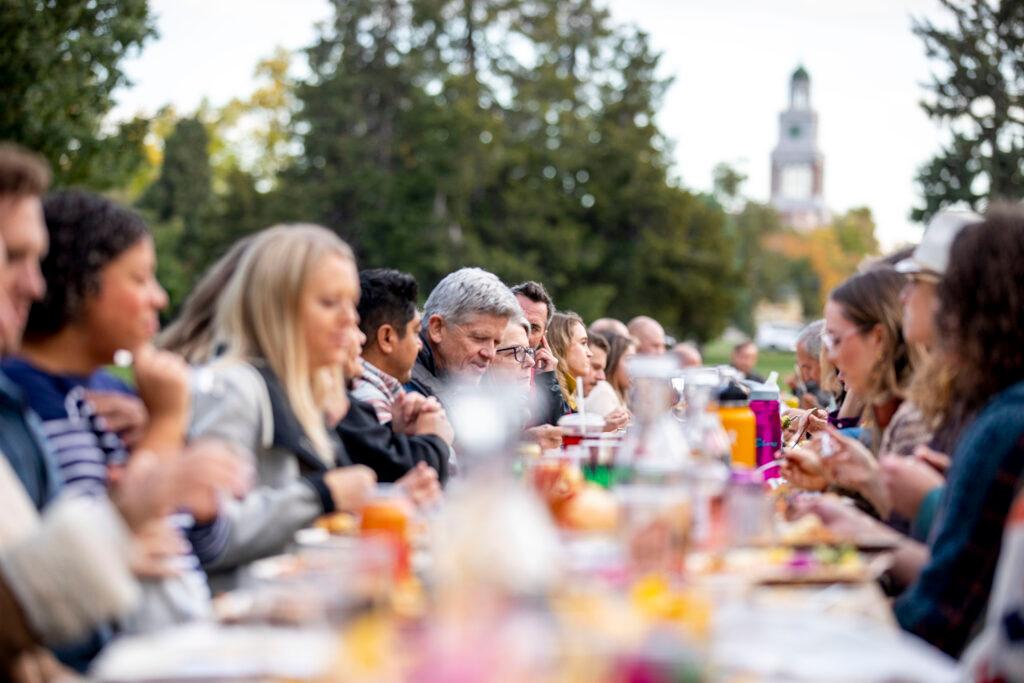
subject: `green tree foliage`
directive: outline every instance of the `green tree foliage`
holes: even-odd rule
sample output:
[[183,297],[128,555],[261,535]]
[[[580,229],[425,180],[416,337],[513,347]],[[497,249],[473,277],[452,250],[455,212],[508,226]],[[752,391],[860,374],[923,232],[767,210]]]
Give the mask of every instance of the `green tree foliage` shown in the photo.
[[669,178],[669,145],[653,121],[667,81],[657,76],[659,59],[644,32],[618,26],[591,0],[335,0],[335,16],[307,51],[311,76],[296,87],[299,106],[293,120],[301,151],[282,177],[278,192],[303,214],[291,217],[318,220],[335,228],[354,245],[364,266],[387,265],[413,271],[427,290],[442,274],[462,265],[482,265],[511,283],[527,277],[542,280],[552,289],[561,308],[575,308],[586,317],[649,313],[679,334],[707,339],[720,331],[732,312],[736,294],[735,262],[721,209],[678,187]]
[[104,117],[113,105],[113,90],[128,83],[119,65],[124,57],[140,47],[154,33],[146,0],[3,0],[0,21],[0,139],[14,141],[44,155],[52,164],[57,185],[82,185],[99,189],[122,186],[144,161],[141,144],[147,128],[146,121],[132,120],[105,135],[101,130]]
[[928,57],[936,62],[937,69],[922,106],[930,117],[948,127],[951,136],[948,144],[920,169],[917,177],[925,204],[913,210],[914,219],[925,220],[946,205],[962,203],[981,210],[992,199],[1018,199],[1024,196],[1024,3],[1020,0],[940,0],[953,22],[943,21],[937,24],[925,19],[915,21],[914,32],[923,40]]

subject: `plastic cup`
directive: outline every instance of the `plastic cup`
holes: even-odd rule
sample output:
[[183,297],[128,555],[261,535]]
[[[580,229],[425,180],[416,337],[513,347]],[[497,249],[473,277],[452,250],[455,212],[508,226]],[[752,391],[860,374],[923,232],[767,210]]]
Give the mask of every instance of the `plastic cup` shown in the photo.
[[563,431],[563,447],[578,446],[586,436],[599,436],[603,431],[605,423],[604,418],[598,415],[592,414],[572,413],[559,418],[558,425]]

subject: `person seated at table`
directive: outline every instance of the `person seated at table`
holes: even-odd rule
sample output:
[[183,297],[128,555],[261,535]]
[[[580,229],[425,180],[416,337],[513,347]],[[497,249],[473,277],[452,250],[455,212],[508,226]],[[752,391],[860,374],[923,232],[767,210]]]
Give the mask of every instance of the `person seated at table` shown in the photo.
[[[832,291],[825,308],[825,332],[821,338],[829,360],[840,372],[840,378],[851,391],[866,402],[864,422],[869,428],[868,447],[857,447],[854,442],[837,457],[828,458],[824,466],[808,451],[795,451],[788,454],[786,470],[797,485],[821,486],[823,482],[834,484],[862,495],[884,519],[891,513],[891,504],[877,472],[877,454],[911,455],[917,446],[928,443],[931,436],[930,427],[914,404],[904,399],[913,369],[912,351],[902,334],[902,309],[899,298],[904,282],[903,275],[888,267],[874,269],[855,275]],[[811,481],[801,475],[819,468],[825,476]],[[893,520],[902,527],[909,527],[908,519]]]
[[602,417],[623,409],[622,405],[614,388],[608,383],[605,371],[607,365],[609,346],[605,337],[598,334],[588,333],[589,346],[591,351],[590,372],[584,379],[584,393],[587,403],[587,410]]
[[315,225],[285,225],[266,229],[254,237],[217,303],[214,338],[227,345],[223,354],[193,373],[192,437],[213,436],[232,442],[251,454],[259,485],[241,500],[227,502],[222,513],[229,522],[219,554],[203,563],[216,587],[233,587],[237,569],[255,560],[284,551],[297,531],[325,513],[358,510],[371,494],[377,480],[372,469],[362,465],[339,467],[341,444],[325,420],[331,390],[341,384],[341,368],[346,360],[350,334],[358,334],[356,304],[360,293],[352,250],[333,232]]
[[413,367],[423,344],[421,337],[421,316],[416,307],[418,288],[416,281],[411,275],[391,269],[373,269],[360,271],[359,326],[366,340],[361,352],[362,373],[353,380],[351,396],[373,406],[380,422],[386,424],[392,420],[394,403],[406,394],[402,385],[411,380]]
[[796,372],[788,383],[799,402],[800,409],[829,409],[833,401],[832,395],[821,387],[821,356],[822,344],[821,340],[825,325],[824,320],[816,320],[803,328],[798,335],[795,346]]
[[607,342],[604,336],[592,333],[588,331],[588,340],[591,352],[590,372],[584,379],[584,396],[589,398],[597,385],[602,382],[606,383],[605,370],[607,359],[608,347]]
[[739,343],[734,346],[730,357],[730,365],[741,373],[741,378],[755,382],[763,383],[766,379],[755,372],[758,360],[758,347],[752,340],[747,340]]
[[618,319],[608,317],[604,317],[593,321],[588,328],[588,332],[594,334],[599,334],[605,337],[609,337],[614,334],[629,337],[630,333],[626,325]]
[[511,319],[507,325],[494,359],[484,380],[506,392],[511,409],[521,413],[525,437],[536,442],[543,449],[558,448],[561,444],[562,431],[559,427],[548,424],[537,424],[539,415],[546,415],[547,405],[537,403],[531,385],[532,372],[535,366],[535,351],[530,343],[528,334],[532,326],[525,317]]
[[673,346],[671,350],[678,358],[680,368],[703,367],[703,359],[700,351],[695,344],[687,342],[679,342]]
[[995,207],[987,212],[983,222],[965,226],[952,243],[947,271],[937,286],[939,313],[936,318],[936,352],[952,368],[947,415],[965,424],[954,447],[945,487],[926,546],[882,527],[880,523],[850,508],[819,500],[810,505],[834,528],[861,533],[888,534],[899,543],[893,570],[894,577],[909,587],[893,605],[901,626],[954,656],[958,656],[977,626],[992,590],[994,573],[1002,548],[1002,533],[1015,495],[1024,487],[1024,363],[1020,360],[1024,341],[1024,287],[1024,211],[1019,207]]
[[424,306],[423,344],[406,389],[430,397],[436,397],[444,405],[459,383],[476,385],[490,366],[509,320],[523,313],[511,291],[493,274],[478,268],[463,268],[444,277],[432,291]]
[[[30,308],[20,351],[2,362],[5,375],[21,388],[34,412],[43,420],[43,432],[61,474],[60,494],[105,497],[117,486],[117,476],[129,460],[129,449],[97,411],[88,394],[98,373],[121,349],[133,352],[135,384],[148,414],[145,428],[130,456],[152,453],[180,464],[179,501],[191,516],[179,515],[154,521],[150,533],[160,535],[177,550],[173,553],[184,569],[180,573],[165,567],[167,577],[146,582],[141,607],[121,623],[128,631],[140,631],[210,616],[209,590],[199,566],[201,543],[217,535],[223,527],[215,500],[204,494],[210,476],[216,477],[214,488],[239,490],[240,467],[227,451],[201,457],[181,456],[188,409],[187,371],[178,357],[151,348],[150,341],[158,326],[158,312],[168,301],[155,276],[156,260],[152,236],[139,216],[97,195],[76,191],[51,194],[43,205],[49,249],[40,266],[47,293]],[[77,668],[83,668],[104,639],[99,636],[93,643],[62,656]],[[185,532],[198,544],[194,547],[185,541]]]
[[341,369],[345,382],[333,387],[328,397],[328,423],[333,425],[342,447],[339,453],[339,465],[361,464],[371,468],[380,483],[396,482],[405,489],[414,502],[420,505],[432,503],[440,494],[440,485],[448,479],[453,455],[451,448],[453,433],[445,412],[437,400],[414,393],[402,394],[392,403],[393,416],[385,425],[380,422],[373,406],[353,396],[348,387],[365,372],[360,353],[367,339],[359,328],[350,328],[345,335],[346,354]]
[[557,380],[554,370],[556,363],[547,344],[547,331],[552,317],[556,311],[554,301],[542,283],[534,281],[525,281],[510,288],[530,325],[529,344],[534,350],[534,364],[532,370],[533,401],[535,402],[532,418],[536,424],[554,423],[560,416],[560,401],[555,401]]
[[636,341],[627,336],[614,334],[605,336],[609,348],[605,372],[606,380],[614,391],[617,401],[617,406],[624,410],[628,410],[628,401],[631,385],[631,378],[628,367],[630,359],[636,355]]
[[630,320],[627,326],[630,336],[637,340],[637,353],[647,355],[660,355],[666,353],[666,338],[664,329],[658,321],[648,316],[637,316]]

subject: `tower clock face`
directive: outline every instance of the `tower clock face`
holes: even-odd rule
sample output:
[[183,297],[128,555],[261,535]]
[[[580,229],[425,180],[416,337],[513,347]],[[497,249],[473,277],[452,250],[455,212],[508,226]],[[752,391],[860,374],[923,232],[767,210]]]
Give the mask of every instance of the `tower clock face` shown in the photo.
[[800,163],[787,165],[782,169],[781,180],[781,195],[787,199],[796,200],[806,200],[812,198],[813,186],[813,172],[810,164]]

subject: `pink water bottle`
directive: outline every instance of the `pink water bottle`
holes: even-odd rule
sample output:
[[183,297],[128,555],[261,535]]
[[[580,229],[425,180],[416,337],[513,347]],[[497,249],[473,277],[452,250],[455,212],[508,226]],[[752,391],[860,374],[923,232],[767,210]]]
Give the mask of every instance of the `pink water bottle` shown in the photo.
[[755,444],[756,462],[759,467],[774,460],[777,452],[782,447],[782,431],[780,413],[779,390],[776,384],[766,384],[750,383],[751,389],[749,406],[755,417]]

